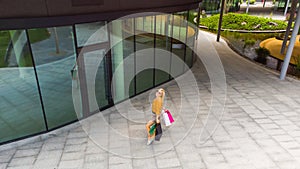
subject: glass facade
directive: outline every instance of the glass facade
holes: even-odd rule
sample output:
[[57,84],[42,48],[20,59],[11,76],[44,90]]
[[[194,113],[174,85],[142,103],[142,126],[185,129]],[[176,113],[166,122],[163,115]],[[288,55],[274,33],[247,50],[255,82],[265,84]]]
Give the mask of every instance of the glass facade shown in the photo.
[[[123,53],[122,59],[126,61],[124,62],[123,63],[123,68],[124,72],[121,72],[124,77],[124,82],[126,79],[129,87],[125,87],[125,85],[122,86],[122,87],[124,94],[122,92],[123,96],[123,100],[124,99],[131,97],[135,95],[135,76],[134,78],[135,72],[135,45],[135,35],[134,37],[135,31],[135,18],[129,18],[131,19],[127,19],[123,20],[123,27],[126,29],[123,29],[122,34],[122,39],[123,47],[122,49]],[[117,57],[114,54],[113,58]],[[114,101],[119,101],[117,100],[116,100]]]
[[[178,12],[173,15],[173,25],[172,38],[173,36],[172,43],[172,55],[171,70],[171,74],[173,77],[173,78],[178,76],[182,74],[184,70],[185,64],[184,65],[185,55],[185,47],[187,27],[187,22],[186,18],[187,18],[186,12]],[[175,58],[180,58],[178,59],[173,59]]]
[[40,100],[39,94],[33,62],[26,30],[10,30],[8,31],[0,31],[0,39],[1,51],[0,56],[1,60],[0,77],[0,103],[1,107],[0,112],[0,142],[3,142],[38,133],[46,131],[46,127],[44,122],[42,106]]
[[[156,18],[156,32],[155,61],[155,85],[158,85],[170,79],[169,72],[170,74],[170,70],[171,52],[171,40],[172,40],[171,36],[170,29],[172,29],[172,25],[171,21],[172,15],[157,15]],[[165,53],[160,50],[162,50],[169,51],[170,53]],[[170,36],[165,36],[168,35]]]
[[140,17],[135,19],[136,32],[135,41],[136,50],[135,55],[136,67],[135,65],[136,71],[136,93],[140,93],[154,86],[153,84],[154,70],[153,72],[154,62],[154,43],[155,41],[154,36],[154,32],[155,16],[149,16],[145,17]]
[[108,36],[107,31],[106,22],[97,22],[93,23],[77,24],[76,23],[75,27],[77,38],[76,40],[77,42],[78,47],[83,47],[83,46],[95,44],[108,41]]
[[[1,106],[0,115],[0,144],[10,141],[52,130],[88,116],[112,105],[150,89],[182,74],[193,65],[193,48],[196,32],[193,27],[189,26],[187,21],[191,15],[189,10],[172,14],[163,14],[116,20],[106,25],[107,21],[101,21],[57,27],[37,28],[22,30],[6,30],[0,31],[0,102]],[[79,107],[79,112],[75,112],[75,106]]]
[[[30,29],[28,32],[32,53],[34,60],[42,98],[45,114],[47,120],[48,128],[51,129],[69,122],[76,120],[76,115],[73,104],[72,95],[72,78],[70,72],[75,64],[76,62],[76,56],[72,33],[72,27],[68,26],[64,27],[55,27],[34,29]],[[47,31],[51,36],[44,40],[40,41],[34,42],[35,34],[33,30],[40,32]]]

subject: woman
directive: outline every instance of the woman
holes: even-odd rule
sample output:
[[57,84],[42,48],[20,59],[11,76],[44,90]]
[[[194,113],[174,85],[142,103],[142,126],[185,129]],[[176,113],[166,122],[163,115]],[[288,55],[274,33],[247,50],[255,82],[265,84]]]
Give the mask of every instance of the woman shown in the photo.
[[153,100],[152,105],[152,116],[153,114],[152,120],[149,121],[146,125],[146,127],[148,135],[148,140],[147,145],[150,145],[153,141],[155,137],[155,133],[151,135],[149,133],[151,125],[155,123],[157,124],[160,123],[160,117],[162,109],[164,109],[163,107],[163,103],[165,95],[165,93],[164,89],[160,88],[156,93],[156,98]]

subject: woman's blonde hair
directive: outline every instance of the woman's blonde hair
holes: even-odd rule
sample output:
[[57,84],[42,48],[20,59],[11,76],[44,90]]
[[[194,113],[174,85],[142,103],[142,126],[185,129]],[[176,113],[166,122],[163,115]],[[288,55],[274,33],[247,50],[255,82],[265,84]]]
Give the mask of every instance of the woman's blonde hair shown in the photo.
[[162,94],[161,98],[162,96],[162,101],[164,101],[165,94],[165,90],[162,88],[158,89],[158,92],[159,90]]

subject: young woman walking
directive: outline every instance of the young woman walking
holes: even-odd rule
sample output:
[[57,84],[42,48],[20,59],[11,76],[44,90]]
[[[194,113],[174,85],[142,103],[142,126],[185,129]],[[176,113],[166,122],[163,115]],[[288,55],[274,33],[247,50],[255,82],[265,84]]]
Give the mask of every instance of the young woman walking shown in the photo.
[[165,90],[161,88],[156,91],[156,96],[152,103],[152,120],[149,121],[146,125],[146,127],[148,135],[148,140],[147,145],[150,145],[154,140],[155,136],[155,132],[152,134],[149,133],[150,129],[150,128],[154,123],[159,124],[160,122],[160,118],[161,112],[163,108],[163,103],[165,95]]

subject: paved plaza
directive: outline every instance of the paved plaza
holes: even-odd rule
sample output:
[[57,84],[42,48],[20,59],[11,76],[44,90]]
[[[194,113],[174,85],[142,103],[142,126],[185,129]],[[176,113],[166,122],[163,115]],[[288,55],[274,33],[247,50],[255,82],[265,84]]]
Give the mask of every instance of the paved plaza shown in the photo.
[[[209,74],[206,70],[204,65],[199,58],[192,69],[197,86],[185,75],[163,85],[166,90],[166,106],[174,115],[175,123],[169,128],[163,127],[164,133],[160,142],[154,142],[151,146],[146,146],[146,139],[145,124],[151,117],[149,100],[153,94],[153,90],[144,93],[88,118],[80,123],[78,122],[67,127],[26,141],[26,145],[21,142],[0,146],[0,169],[99,169],[104,168],[119,169],[134,169],[170,168],[177,169],[182,168],[193,169],[297,169],[300,165],[300,81],[289,77],[283,81],[279,80],[279,74],[240,56],[231,50],[227,45],[225,41],[215,42],[216,35],[200,31],[197,43],[200,51],[201,58],[208,58],[214,55],[219,56],[223,64],[226,77],[226,103],[224,107],[224,113],[214,114],[219,116],[214,119],[218,121],[216,130],[205,141],[199,139],[205,126],[211,110],[212,100],[216,100],[218,104],[222,106],[222,98],[213,98]],[[195,89],[199,92],[200,99],[197,99],[198,94]],[[130,103],[134,107],[127,107]],[[178,85],[178,81],[183,82]]]

